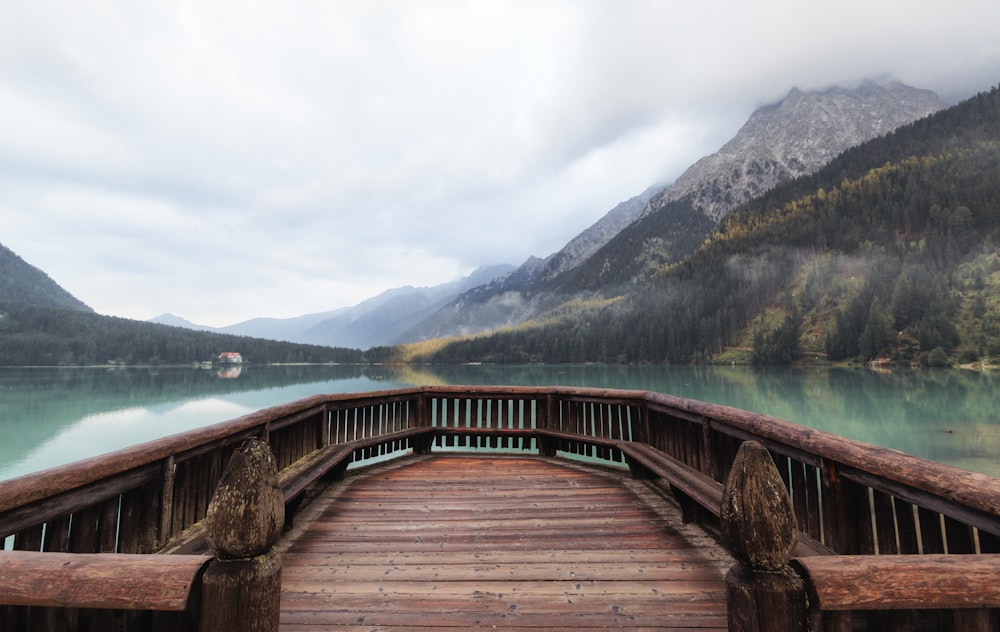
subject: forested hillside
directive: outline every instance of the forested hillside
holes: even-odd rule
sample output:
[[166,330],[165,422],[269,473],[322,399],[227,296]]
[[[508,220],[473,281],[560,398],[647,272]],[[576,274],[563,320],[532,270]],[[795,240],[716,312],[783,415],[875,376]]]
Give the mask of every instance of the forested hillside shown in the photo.
[[11,301],[57,308],[92,312],[93,310],[70,294],[42,271],[26,262],[12,251],[0,244],[0,301]]
[[917,362],[940,364],[1000,356],[1000,118],[1000,91],[995,89],[844,153],[816,174],[791,181],[734,210],[694,255],[659,271],[651,281],[614,300],[591,304],[543,323],[532,323],[490,336],[454,342],[425,357],[433,361],[680,362],[736,358],[731,348],[745,349],[756,362],[787,362],[810,359]]
[[361,351],[273,341],[232,335],[215,334],[78,311],[27,305],[19,302],[0,302],[0,366],[53,365],[65,366],[115,363],[128,364],[180,364],[211,360],[224,351],[240,352],[249,362],[265,363],[284,362],[359,362],[363,360]]

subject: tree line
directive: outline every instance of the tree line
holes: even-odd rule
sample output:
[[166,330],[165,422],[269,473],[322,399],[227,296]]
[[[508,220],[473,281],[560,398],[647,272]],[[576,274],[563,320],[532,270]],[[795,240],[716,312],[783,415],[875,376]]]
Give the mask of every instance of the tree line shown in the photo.
[[264,363],[355,363],[365,361],[364,354],[358,350],[299,344],[225,334],[197,331],[74,310],[57,309],[14,302],[2,302],[0,306],[0,366],[70,366],[112,364],[183,364],[212,361],[220,352],[237,351],[249,362]]

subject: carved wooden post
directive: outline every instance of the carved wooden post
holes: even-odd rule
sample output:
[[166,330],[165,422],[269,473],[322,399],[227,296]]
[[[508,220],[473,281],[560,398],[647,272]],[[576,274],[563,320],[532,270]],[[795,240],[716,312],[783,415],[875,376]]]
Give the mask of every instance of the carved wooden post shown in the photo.
[[807,601],[803,581],[788,565],[797,537],[797,528],[790,498],[774,463],[766,449],[754,440],[742,444],[735,459],[724,490],[721,509],[722,536],[737,562],[726,575],[729,632],[804,632],[809,629]]
[[272,548],[281,534],[284,522],[284,506],[274,457],[268,445],[258,439],[248,439],[232,457],[211,500],[206,517],[207,538],[216,559],[210,564],[203,577],[201,631],[234,632],[238,631],[277,632],[280,610],[281,563]]

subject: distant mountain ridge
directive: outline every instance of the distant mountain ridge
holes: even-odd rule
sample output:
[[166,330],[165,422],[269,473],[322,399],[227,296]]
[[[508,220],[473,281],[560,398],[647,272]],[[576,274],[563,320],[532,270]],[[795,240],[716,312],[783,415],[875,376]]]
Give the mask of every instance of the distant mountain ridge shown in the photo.
[[40,307],[47,307],[88,312],[94,312],[91,308],[60,286],[45,273],[36,267],[29,264],[8,248],[0,244],[0,301],[7,301]]
[[454,281],[436,286],[418,288],[410,286],[391,289],[355,305],[334,310],[289,318],[258,318],[219,328],[214,328],[195,324],[172,314],[166,314],[153,318],[152,322],[208,331],[299,343],[362,349],[395,343],[398,336],[472,287],[480,286],[497,277],[506,275],[514,269],[513,265],[501,264],[480,267],[469,275]]

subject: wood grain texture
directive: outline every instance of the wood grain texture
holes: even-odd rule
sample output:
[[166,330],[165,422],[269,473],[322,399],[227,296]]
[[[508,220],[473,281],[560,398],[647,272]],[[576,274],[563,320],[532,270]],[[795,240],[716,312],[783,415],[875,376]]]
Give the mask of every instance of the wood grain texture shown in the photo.
[[283,570],[281,631],[328,628],[373,630],[512,627],[551,630],[621,629],[640,630],[721,630],[726,628],[725,572],[728,562],[714,559],[671,525],[681,522],[675,506],[668,509],[677,519],[671,521],[649,496],[638,495],[627,475],[531,457],[449,455],[410,460],[351,478],[324,500],[282,548]]
[[11,605],[104,608],[143,610],[184,611],[187,607],[190,593],[211,557],[205,556],[115,555],[0,551],[0,584],[4,592],[3,603]]

